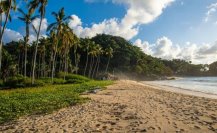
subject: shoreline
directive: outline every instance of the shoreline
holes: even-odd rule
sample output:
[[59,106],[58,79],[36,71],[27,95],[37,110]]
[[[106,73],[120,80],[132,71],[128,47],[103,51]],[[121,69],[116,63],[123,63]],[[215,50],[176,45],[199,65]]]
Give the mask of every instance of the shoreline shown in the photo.
[[120,80],[111,85],[107,86],[106,89],[93,94],[85,94],[81,96],[92,99],[86,103],[61,109],[51,114],[22,117],[16,121],[10,124],[0,125],[0,132],[77,132],[129,132],[135,132],[162,133],[167,132],[190,133],[194,132],[201,133],[217,133],[217,100],[215,99],[205,98],[182,94],[163,90],[164,89],[157,89],[149,85],[145,85],[140,82],[127,80]]
[[210,93],[203,92],[199,91],[196,91],[188,89],[176,87],[167,85],[163,85],[157,84],[152,81],[139,81],[140,84],[141,82],[141,84],[152,88],[166,91],[178,93],[186,95],[196,96],[197,97],[201,97],[213,99],[217,99],[217,95]]

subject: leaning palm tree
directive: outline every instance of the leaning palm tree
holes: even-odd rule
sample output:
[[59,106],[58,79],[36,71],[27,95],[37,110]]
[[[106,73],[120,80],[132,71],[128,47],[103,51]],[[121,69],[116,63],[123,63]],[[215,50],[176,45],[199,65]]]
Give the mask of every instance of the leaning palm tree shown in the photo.
[[[0,21],[1,26],[0,33],[0,69],[1,71],[2,59],[2,49],[3,41],[3,37],[7,24],[8,20],[12,21],[11,20],[11,18],[10,14],[11,10],[15,10],[16,8],[16,0],[3,0],[3,1],[1,0],[0,7],[0,16],[1,14]],[[5,19],[3,24],[2,25],[3,19],[3,15],[5,15]]]
[[18,10],[22,15],[22,17],[17,17],[26,24],[26,35],[24,39],[25,43],[25,55],[24,59],[25,57],[24,66],[24,77],[26,77],[26,72],[27,58],[27,47],[29,40],[29,27],[32,21],[36,19],[38,16],[32,16],[33,14],[32,12],[28,11],[28,13],[25,13],[22,9],[18,8]]
[[32,0],[31,2],[30,0],[29,7],[30,13],[34,12],[37,8],[39,8],[40,16],[40,21],[39,26],[37,32],[37,36],[35,50],[33,59],[32,74],[32,84],[34,84],[35,78],[35,70],[36,64],[37,54],[39,39],[41,30],[42,22],[45,17],[45,11],[48,0]]
[[109,72],[108,71],[108,67],[109,67],[110,60],[113,56],[113,52],[114,52],[112,48],[110,47],[106,49],[105,52],[105,53],[108,57],[108,61],[106,67],[105,73]]

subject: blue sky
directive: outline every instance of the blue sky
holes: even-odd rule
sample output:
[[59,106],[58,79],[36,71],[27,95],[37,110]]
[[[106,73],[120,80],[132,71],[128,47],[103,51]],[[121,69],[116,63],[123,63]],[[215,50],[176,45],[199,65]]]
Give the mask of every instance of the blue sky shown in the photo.
[[[192,61],[195,63],[210,63],[217,60],[217,50],[215,42],[217,41],[217,4],[216,6],[217,0],[136,0],[69,0],[49,0],[46,10],[46,19],[45,28],[50,23],[54,21],[53,16],[51,16],[51,11],[57,11],[62,7],[64,7],[67,15],[74,15],[74,19],[71,26],[79,37],[91,37],[98,33],[103,33],[122,36],[142,48],[145,53],[158,57],[161,57],[167,59],[179,58]],[[8,24],[8,29],[15,32],[16,34],[25,35],[24,28],[24,24],[17,19],[18,13],[12,13],[13,21]],[[18,1],[18,7],[25,9],[26,4],[24,2]],[[187,56],[182,55],[183,50],[189,51],[189,55]],[[178,54],[172,53],[171,55],[170,51],[174,51]],[[6,39],[13,39],[11,36]],[[216,48],[216,51],[210,50]]]

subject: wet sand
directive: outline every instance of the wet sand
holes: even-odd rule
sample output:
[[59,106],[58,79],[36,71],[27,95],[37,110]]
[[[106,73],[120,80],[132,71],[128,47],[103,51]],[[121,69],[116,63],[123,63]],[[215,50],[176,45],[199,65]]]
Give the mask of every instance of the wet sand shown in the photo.
[[133,81],[126,80],[116,81],[115,85],[108,86],[106,90],[101,91],[96,94],[84,95],[84,97],[89,97],[92,99],[85,104],[69,107],[47,115],[33,116],[29,116],[23,117],[13,123],[0,126],[0,132],[27,132],[25,133],[34,132],[55,132],[59,133],[64,132],[110,132],[114,133],[118,132],[127,132],[131,133],[136,132],[161,133],[210,133],[217,133],[217,100],[207,98],[181,94],[160,89],[155,89],[149,85],[149,86]]

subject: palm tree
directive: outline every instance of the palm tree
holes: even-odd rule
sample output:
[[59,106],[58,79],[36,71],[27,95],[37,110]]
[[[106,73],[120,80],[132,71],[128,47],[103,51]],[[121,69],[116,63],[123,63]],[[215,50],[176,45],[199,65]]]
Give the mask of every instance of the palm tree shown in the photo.
[[27,47],[29,40],[29,26],[33,20],[34,20],[39,16],[31,16],[33,15],[30,11],[29,9],[28,13],[26,13],[21,9],[18,8],[18,10],[22,15],[22,17],[17,17],[26,24],[26,35],[24,39],[25,43],[25,47],[24,45],[25,49],[25,55],[24,70],[24,77],[26,77],[26,73],[27,59]]
[[37,54],[39,39],[41,28],[42,22],[45,16],[45,11],[48,0],[32,0],[29,4],[30,9],[29,9],[31,14],[33,12],[37,9],[36,8],[40,7],[39,8],[40,16],[40,21],[39,26],[37,32],[37,36],[35,49],[33,62],[32,75],[32,84],[34,84],[35,78],[35,70],[36,64]]
[[92,74],[93,67],[95,60],[96,54],[97,56],[97,51],[95,42],[93,43],[91,43],[89,53],[88,53],[91,57],[89,69],[88,77],[91,78],[91,74]]
[[[66,74],[68,71],[68,63],[69,65],[68,61],[69,55],[68,55],[70,50],[73,46],[76,47],[73,45],[76,45],[78,41],[78,39],[75,34],[74,34],[72,29],[67,25],[69,24],[63,24],[63,29],[64,33],[63,31],[61,35],[62,48],[64,52],[64,56],[63,54],[64,60],[64,70],[65,74],[66,76]],[[65,76],[64,77],[65,80]]]
[[104,51],[100,45],[99,49],[98,60],[97,66],[96,75],[98,75],[99,68],[101,60],[101,55],[103,55]]
[[91,44],[92,43],[94,43],[89,40],[91,39],[84,39],[82,40],[81,41],[82,48],[85,52],[86,50],[86,61],[84,70],[83,75],[84,77],[86,74],[86,72],[89,61],[89,48]]
[[105,53],[108,57],[108,61],[106,67],[105,73],[109,72],[108,71],[108,67],[109,67],[110,60],[113,56],[113,52],[114,52],[112,48],[110,47],[106,49],[105,52]]
[[[0,7],[1,7],[0,11],[1,15],[0,20],[1,27],[0,36],[0,69],[1,71],[2,59],[2,51],[3,39],[4,31],[5,31],[8,20],[11,21],[11,17],[10,14],[11,10],[15,10],[16,8],[16,0],[11,0],[3,1],[1,0]],[[3,24],[2,26],[3,17],[4,13],[6,17]]]
[[93,79],[95,76],[97,72],[98,74],[98,69],[100,61],[100,56],[103,52],[102,48],[98,43],[95,48],[96,56],[96,60],[95,65],[93,70],[92,77]]
[[57,40],[58,41],[56,33],[53,31],[51,33],[50,31],[51,43],[53,43],[53,48],[52,49],[53,53],[53,57],[51,54],[52,58],[51,56],[52,62],[52,67],[51,74],[52,82],[53,84],[54,73],[55,71],[56,57],[58,46]]
[[56,20],[57,21],[53,23],[48,26],[47,31],[50,31],[51,37],[56,41],[53,41],[54,47],[54,51],[52,65],[52,75],[51,73],[52,83],[53,81],[55,69],[55,63],[57,51],[58,44],[59,46],[62,39],[60,38],[58,39],[64,31],[64,26],[66,21],[72,17],[66,17],[65,15],[64,8],[62,8],[56,13],[57,12],[52,12],[52,14],[55,18]]

